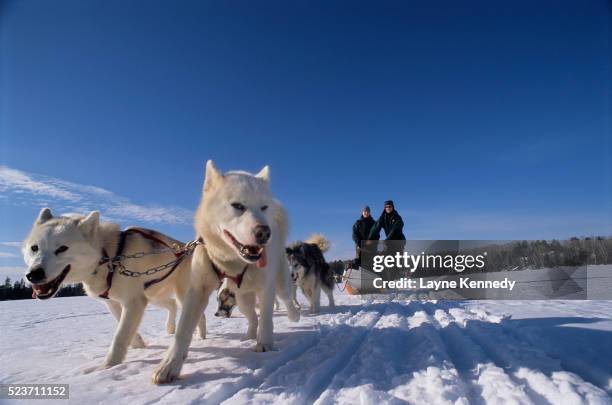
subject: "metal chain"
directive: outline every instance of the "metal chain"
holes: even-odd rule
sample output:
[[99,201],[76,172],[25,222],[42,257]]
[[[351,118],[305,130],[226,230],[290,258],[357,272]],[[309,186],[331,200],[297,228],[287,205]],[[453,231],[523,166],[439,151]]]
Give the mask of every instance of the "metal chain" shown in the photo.
[[[169,247],[147,252],[140,252],[129,255],[122,255],[111,258],[109,258],[108,267],[111,272],[117,271],[121,274],[130,277],[148,276],[171,268],[181,261],[192,254],[197,245],[203,245],[204,243],[199,240],[195,240],[188,243],[179,249],[178,243],[177,245],[176,243],[174,249]],[[136,259],[151,255],[154,255],[168,252],[169,250],[174,254],[180,254],[180,256],[174,260],[165,264],[151,268],[141,272],[128,270],[121,261],[127,259]]]

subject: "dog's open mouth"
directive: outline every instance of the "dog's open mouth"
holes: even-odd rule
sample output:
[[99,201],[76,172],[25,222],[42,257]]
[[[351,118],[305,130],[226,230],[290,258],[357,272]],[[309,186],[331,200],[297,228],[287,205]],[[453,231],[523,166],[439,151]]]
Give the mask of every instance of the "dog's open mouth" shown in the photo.
[[70,265],[67,265],[61,273],[61,274],[54,279],[46,283],[42,284],[36,284],[32,283],[32,287],[33,291],[32,298],[37,298],[42,300],[47,299],[53,297],[58,290],[61,284],[70,270]]
[[228,231],[224,229],[224,234],[230,241],[237,250],[240,256],[246,261],[251,263],[255,263],[258,268],[266,267],[267,262],[265,246],[261,245],[245,245],[241,243]]

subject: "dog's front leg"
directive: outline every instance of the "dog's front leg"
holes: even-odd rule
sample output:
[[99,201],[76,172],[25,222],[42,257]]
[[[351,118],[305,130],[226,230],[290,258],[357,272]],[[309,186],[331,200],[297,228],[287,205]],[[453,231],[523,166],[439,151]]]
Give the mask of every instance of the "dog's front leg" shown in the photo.
[[297,299],[297,286],[295,283],[292,287],[292,301],[297,310],[301,309],[301,306],[298,300]]
[[312,313],[318,314],[320,311],[320,299],[321,289],[319,281],[318,280],[313,283],[313,307],[312,307],[314,312]]
[[297,322],[300,318],[300,314],[299,310],[295,306],[294,302],[296,302],[294,293],[290,298],[291,293],[290,292],[294,285],[289,274],[286,265],[281,267],[278,271],[276,279],[276,292],[281,301],[283,301],[284,305],[287,310],[287,315],[289,320],[293,322]]
[[174,334],[176,330],[176,322],[177,306],[176,302],[174,298],[169,297],[169,298],[162,299],[153,303],[158,306],[159,306],[168,310],[168,315],[166,324],[167,334]]
[[329,287],[325,286],[324,288],[328,298],[328,304],[330,308],[331,308],[335,307],[334,296],[333,298],[334,285],[336,284],[333,284],[331,290]]
[[[182,311],[185,306],[185,302],[187,293],[189,290],[188,283],[184,287],[182,286],[176,290],[176,295],[181,307]],[[198,334],[200,339],[206,339],[206,318],[203,312],[197,326]]]
[[248,327],[247,332],[243,340],[255,339],[257,335],[258,322],[257,315],[255,308],[256,298],[255,293],[251,292],[246,293],[240,293],[236,294],[236,298],[239,310],[247,319],[248,323]]
[[124,359],[127,352],[128,344],[132,341],[141,321],[147,302],[145,297],[138,297],[128,302],[122,306],[120,319],[118,327],[112,342],[110,350],[105,360],[104,367],[111,367],[121,363]]
[[214,288],[199,286],[193,286],[188,290],[181,313],[176,334],[173,342],[167,351],[162,361],[153,372],[152,378],[152,382],[156,384],[169,383],[179,376],[183,363],[187,356],[193,333],[208,303],[209,297]]
[[[120,304],[113,300],[109,299],[104,301],[105,303],[117,321],[120,322],[122,310]],[[142,337],[139,333],[135,333],[133,338],[131,342],[131,347],[136,348],[142,348],[147,347]]]
[[253,350],[257,352],[262,352],[271,351],[273,348],[273,310],[275,294],[273,288],[264,288],[259,292],[258,297],[260,304],[259,324],[257,334],[257,343]]

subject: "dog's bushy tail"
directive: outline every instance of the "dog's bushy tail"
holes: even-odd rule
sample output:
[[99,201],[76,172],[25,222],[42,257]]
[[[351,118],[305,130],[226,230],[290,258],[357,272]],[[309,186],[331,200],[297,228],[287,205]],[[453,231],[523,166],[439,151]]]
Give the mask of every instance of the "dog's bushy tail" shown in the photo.
[[309,237],[305,242],[305,243],[314,244],[318,246],[322,253],[328,251],[331,245],[329,241],[321,234],[314,234]]

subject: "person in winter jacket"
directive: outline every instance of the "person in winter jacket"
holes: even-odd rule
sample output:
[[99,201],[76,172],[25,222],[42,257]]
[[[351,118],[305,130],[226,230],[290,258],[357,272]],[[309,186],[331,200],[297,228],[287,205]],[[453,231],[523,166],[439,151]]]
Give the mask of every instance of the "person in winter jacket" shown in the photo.
[[386,236],[386,240],[406,240],[406,239],[403,233],[403,228],[404,224],[402,218],[394,208],[394,204],[392,200],[387,200],[384,204],[384,210],[370,231],[367,240],[380,240],[380,233],[381,229],[385,231]]
[[[403,228],[404,224],[402,218],[394,208],[394,204],[392,200],[387,200],[384,204],[384,210],[370,231],[369,240],[379,240],[381,229],[385,231],[386,237],[386,241],[383,246],[385,255],[390,255],[394,256],[396,252],[403,252],[406,238],[403,233]],[[387,268],[380,274],[384,280],[394,280],[401,277],[401,272],[393,268]]]
[[374,220],[370,214],[370,207],[366,205],[363,209],[361,217],[354,223],[352,230],[352,238],[356,246],[356,257],[355,264],[359,265],[361,250],[362,242],[367,241],[369,236],[372,228],[375,224]]

